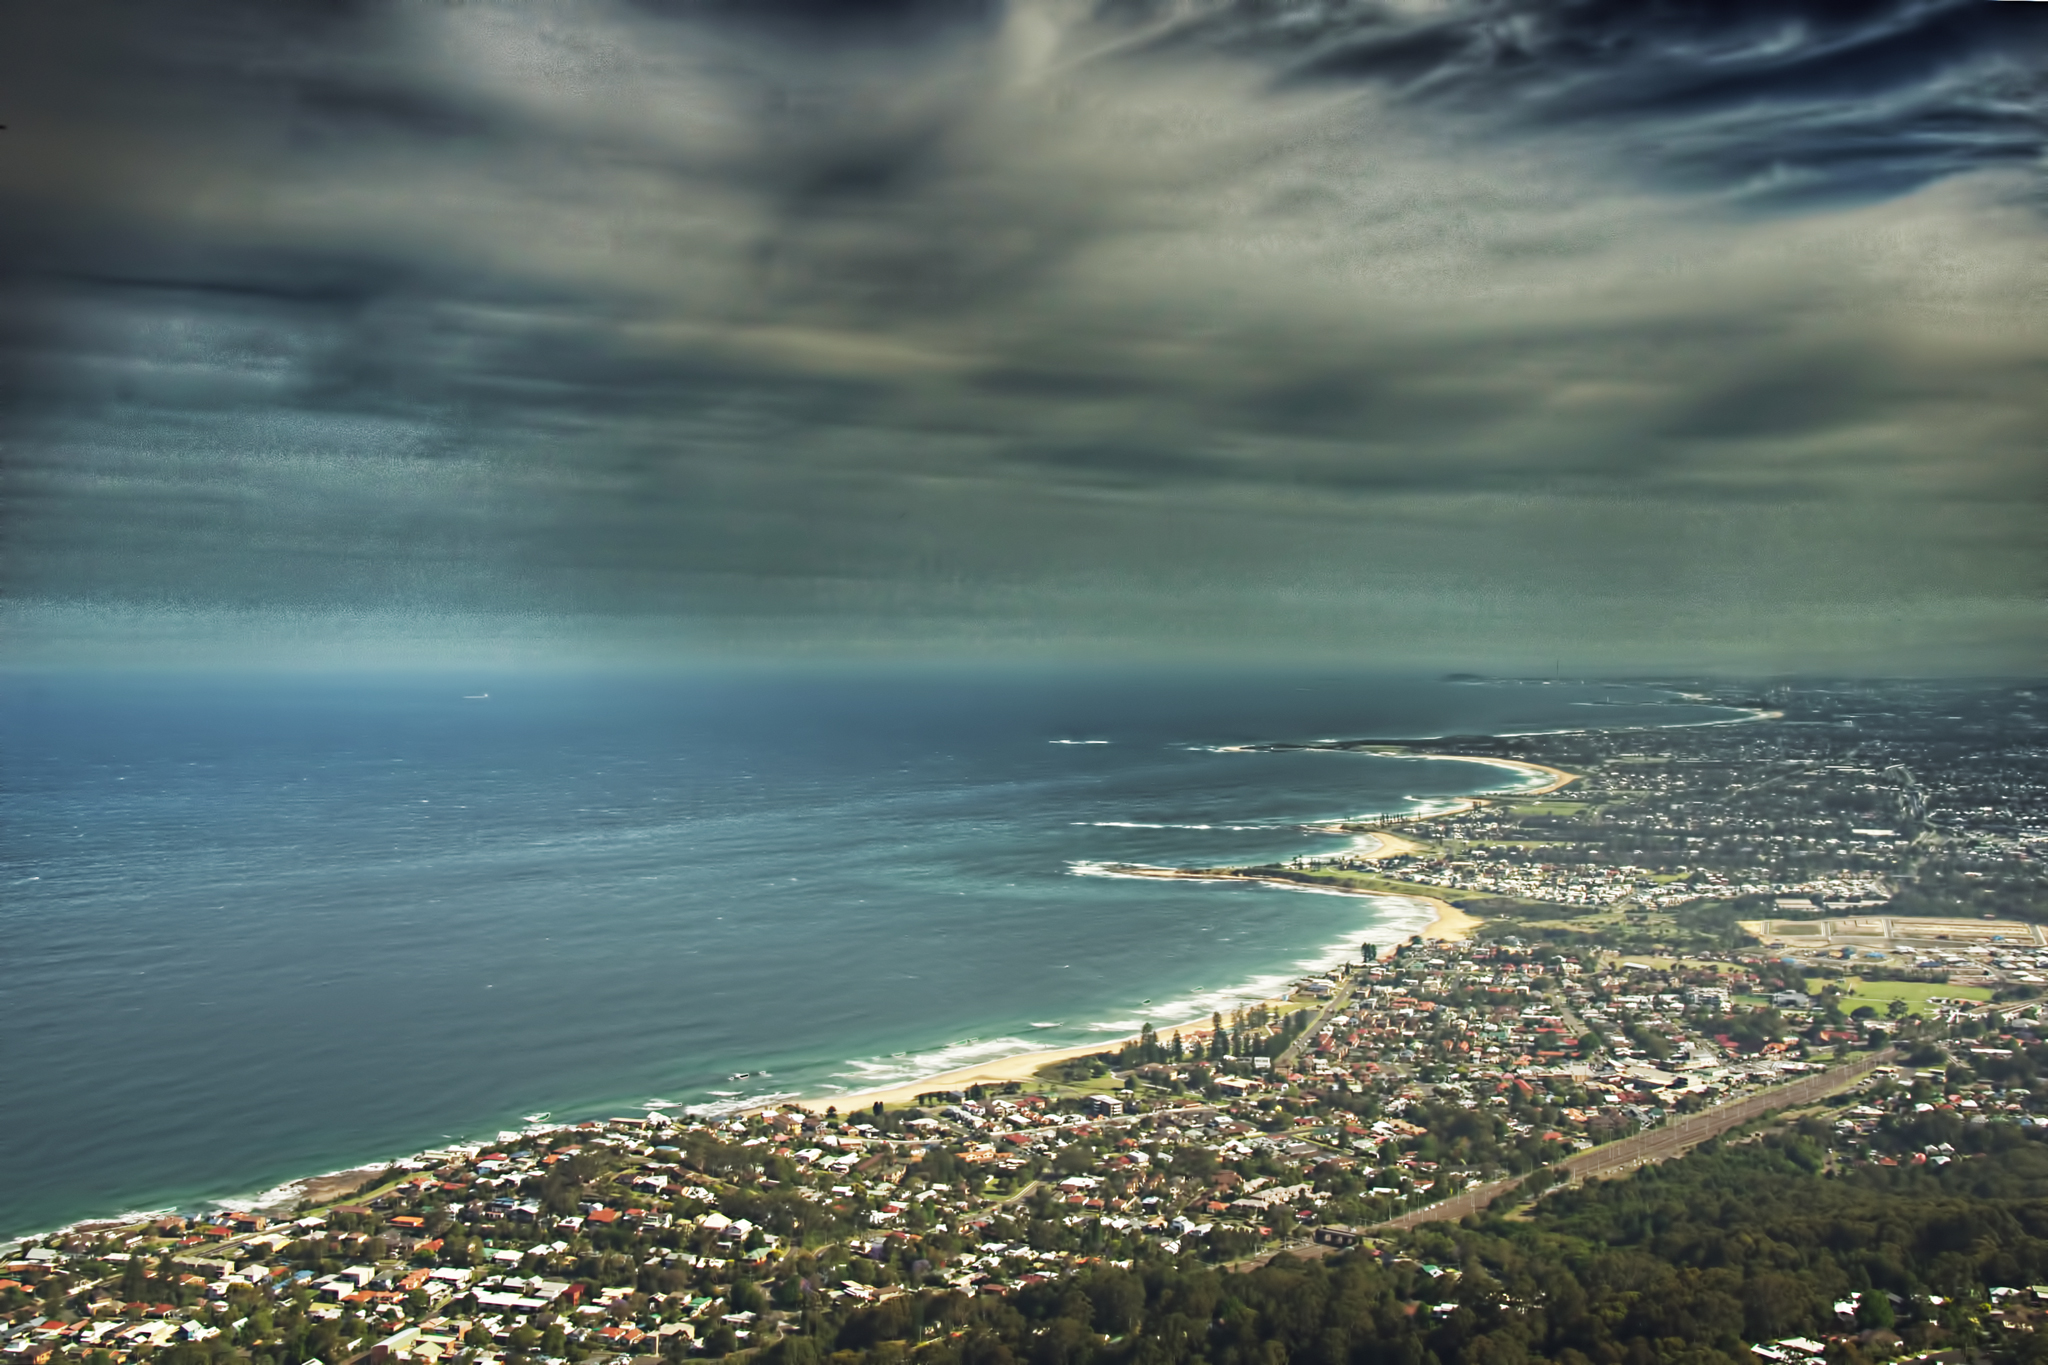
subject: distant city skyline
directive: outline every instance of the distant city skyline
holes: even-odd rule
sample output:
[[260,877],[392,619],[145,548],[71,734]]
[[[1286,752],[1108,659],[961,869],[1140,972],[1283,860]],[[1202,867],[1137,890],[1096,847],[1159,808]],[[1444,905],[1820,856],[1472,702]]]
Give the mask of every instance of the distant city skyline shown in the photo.
[[1282,661],[1526,673],[2016,673],[2048,659],[2048,430],[2041,14],[1971,3],[1663,5],[1295,0],[804,0],[292,6],[95,0],[0,15],[0,307],[8,403],[0,423],[0,667],[651,667],[737,661]]

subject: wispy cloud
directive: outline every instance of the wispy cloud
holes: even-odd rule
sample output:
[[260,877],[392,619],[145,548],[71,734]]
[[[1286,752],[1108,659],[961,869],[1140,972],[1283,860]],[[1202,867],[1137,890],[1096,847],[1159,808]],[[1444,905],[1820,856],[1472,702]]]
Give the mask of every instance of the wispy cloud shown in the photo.
[[1235,643],[1491,665],[1561,652],[1606,664],[2016,666],[2038,661],[2048,284],[2039,205],[2044,42],[2002,7],[1977,5],[1017,4],[1001,7],[569,3],[346,6],[301,18],[227,4],[180,18],[122,9],[133,44],[104,56],[90,11],[14,19],[4,191],[17,405],[7,448],[6,574],[23,621],[64,649],[152,611],[246,635],[252,619],[384,621],[395,639],[512,620],[521,639],[597,634],[673,647],[1224,649]]

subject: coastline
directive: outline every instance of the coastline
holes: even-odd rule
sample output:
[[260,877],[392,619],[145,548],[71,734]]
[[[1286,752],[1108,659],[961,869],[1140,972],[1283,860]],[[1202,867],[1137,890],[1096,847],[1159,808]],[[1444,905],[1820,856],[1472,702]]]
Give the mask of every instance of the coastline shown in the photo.
[[1543,779],[1539,784],[1528,787],[1481,792],[1460,800],[1456,805],[1411,818],[1415,823],[1474,810],[1490,801],[1511,797],[1543,796],[1558,791],[1582,776],[1552,766],[1528,761],[1493,757],[1430,753],[1403,755],[1433,761],[1451,761],[1481,764],[1523,773]]
[[[903,1104],[933,1090],[961,1090],[971,1085],[1031,1080],[1040,1067],[1117,1049],[1139,1036],[1134,1034],[1102,1042],[1059,1048],[1035,1049],[930,1075],[913,1081],[823,1096],[774,1101],[757,1107],[796,1106],[821,1112],[828,1107]],[[1557,791],[1582,776],[1551,766],[1520,760],[1422,753],[1419,758],[1478,763],[1544,778],[1539,786],[1476,793],[1451,807],[1417,817],[1417,821],[1461,813],[1503,797],[1536,796]],[[1383,901],[1401,901],[1429,909],[1434,917],[1416,935],[1428,941],[1453,942],[1471,938],[1483,921],[1440,898],[1318,887],[1313,892]],[[1305,890],[1300,884],[1281,880],[1170,868],[1119,867],[1097,871],[1097,875],[1183,880],[1250,882],[1286,890]],[[1414,852],[1420,845],[1398,835],[1374,829],[1372,848],[1355,850],[1351,856],[1370,862]],[[1154,1025],[1158,1035],[1182,1034],[1207,1037],[1209,1019],[1201,1017],[1185,1023]],[[1334,833],[1350,832],[1343,821],[1311,826]],[[1284,997],[1264,1003],[1287,1005]]]
[[[1060,1048],[1037,1049],[885,1087],[769,1103],[759,1108],[798,1107],[823,1113],[827,1107],[864,1108],[878,1102],[891,1105],[910,1104],[917,1096],[936,1090],[959,1090],[976,1084],[1030,1082],[1040,1067],[1119,1048],[1137,1035],[1100,1042]],[[1208,1036],[1209,1020],[1204,1017],[1181,1024],[1155,1026],[1163,1038],[1178,1032],[1188,1038]]]
[[1477,793],[1472,799],[1477,801],[1486,797],[1540,795],[1548,794],[1580,779],[1581,775],[1548,765],[1524,760],[1448,754],[1419,754],[1413,756],[1431,760],[1479,763],[1540,776],[1547,779],[1538,786],[1505,792]]
[[[1058,1048],[1035,1049],[987,1062],[977,1063],[898,1084],[823,1096],[769,1102],[757,1108],[799,1107],[823,1113],[824,1108],[864,1108],[878,1102],[888,1105],[910,1104],[917,1096],[936,1090],[960,1090],[976,1084],[1030,1082],[1041,1067],[1117,1049],[1140,1038],[1137,1033],[1094,1043]],[[1428,941],[1456,942],[1470,937],[1482,921],[1438,898],[1370,892],[1330,891],[1325,893],[1385,901],[1394,900],[1430,908],[1435,918],[1416,935]],[[1208,1038],[1211,1019],[1200,1016],[1189,1021],[1154,1025],[1160,1038],[1179,1033],[1188,1038]],[[1302,1006],[1288,997],[1274,997],[1261,1003],[1291,1010]],[[1263,882],[1282,889],[1300,889],[1290,882]],[[1392,852],[1363,855],[1369,857],[1392,856]],[[1223,880],[1190,875],[1184,879]]]
[[[1066,1047],[1033,1049],[891,1085],[807,1097],[783,1096],[721,1112],[742,1113],[773,1107],[801,1106],[821,1112],[828,1106],[866,1106],[878,1101],[897,1105],[934,1089],[961,1089],[977,1083],[1031,1082],[1036,1070],[1051,1063],[1116,1050],[1137,1034]],[[42,1237],[82,1228],[124,1226],[135,1221],[197,1208],[265,1211],[289,1208],[308,1198],[322,1202],[343,1196],[370,1176],[421,1156],[415,1151],[287,1179],[254,1193],[173,1199],[161,1207],[77,1219],[44,1231],[13,1234],[9,1240]],[[1479,793],[1415,818],[1417,822],[1456,814],[1501,797],[1544,794],[1579,779],[1577,774],[1524,761],[1442,754],[1419,754],[1412,757],[1480,763],[1544,777],[1542,786]],[[1457,941],[1470,937],[1481,921],[1434,897],[1315,888],[1318,893],[1400,902],[1429,910],[1431,922],[1411,932],[1430,941]],[[1416,843],[1397,834],[1376,828],[1369,835],[1374,845],[1354,850],[1352,856],[1374,861],[1415,850]],[[504,1126],[491,1138],[451,1137],[448,1146],[468,1147],[504,1139],[517,1130],[534,1131],[569,1126],[562,1121]],[[1153,1025],[1160,1036],[1208,1037],[1211,1019],[1205,1014],[1182,1022]],[[1225,881],[1182,869],[1126,870],[1108,874]],[[1360,834],[1346,822],[1328,822],[1308,827],[1335,834]],[[1265,999],[1264,1004],[1290,1009],[1301,1006],[1284,995]],[[1264,883],[1284,889],[1304,890],[1297,884],[1274,881]]]

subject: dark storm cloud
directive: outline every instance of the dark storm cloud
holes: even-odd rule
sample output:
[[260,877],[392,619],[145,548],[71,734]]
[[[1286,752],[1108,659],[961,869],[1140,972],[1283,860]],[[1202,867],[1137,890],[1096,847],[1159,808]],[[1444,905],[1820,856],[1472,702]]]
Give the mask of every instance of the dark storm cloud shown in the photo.
[[995,0],[632,0],[636,8],[667,20],[705,20],[727,28],[737,28],[794,42],[868,45],[927,42],[965,30],[987,29],[999,20],[1003,7]]
[[243,637],[297,650],[330,628],[369,658],[497,640],[634,639],[646,647],[1216,648],[1218,639],[1493,663],[1556,652],[1620,663],[2009,665],[2039,644],[2048,290],[2039,207],[2045,23],[2027,5],[1205,4],[488,1],[465,4],[66,6],[0,18],[9,132],[0,135],[0,355],[9,385],[4,557],[18,635],[58,653]]
[[1225,46],[1264,44],[1287,53],[1287,80],[1385,83],[1406,100],[1494,115],[1502,128],[1558,130],[1592,125],[1642,173],[1741,187],[1760,194],[1889,194],[1940,176],[1997,163],[2028,163],[2039,157],[2044,129],[2044,23],[2025,7],[1973,0],[1901,3],[1497,3],[1411,7],[1383,4],[1224,7],[1174,31],[1174,41],[1202,35]]

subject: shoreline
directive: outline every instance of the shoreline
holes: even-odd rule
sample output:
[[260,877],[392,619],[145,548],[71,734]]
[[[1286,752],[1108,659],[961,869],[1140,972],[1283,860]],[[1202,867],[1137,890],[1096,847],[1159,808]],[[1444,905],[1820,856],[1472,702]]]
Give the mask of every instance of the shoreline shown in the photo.
[[[1386,755],[1411,757],[1432,761],[1451,761],[1481,764],[1510,770],[1542,778],[1538,785],[1521,788],[1480,792],[1461,799],[1452,807],[1406,818],[1406,822],[1415,823],[1468,812],[1493,801],[1518,797],[1533,797],[1551,794],[1580,779],[1581,775],[1551,766],[1530,761],[1482,756],[1428,753],[1418,754]],[[1380,752],[1375,749],[1361,752]]]
[[[1134,1033],[1097,1044],[1027,1050],[1005,1058],[963,1066],[912,1081],[824,1096],[771,1101],[741,1112],[780,1107],[798,1107],[819,1112],[828,1107],[903,1104],[934,1090],[959,1090],[977,1084],[1031,1081],[1040,1067],[1115,1050],[1139,1037]],[[1182,880],[1248,883],[1301,892],[1405,902],[1429,909],[1434,918],[1415,935],[1429,942],[1461,941],[1470,937],[1483,922],[1441,898],[1301,885],[1290,881],[1182,869],[1117,866],[1098,871],[1095,875]],[[1462,813],[1501,798],[1548,795],[1579,779],[1581,775],[1551,766],[1522,760],[1443,754],[1409,755],[1432,760],[1479,763],[1544,778],[1542,784],[1532,787],[1475,793],[1454,806],[1415,817],[1416,822]],[[1355,850],[1353,856],[1371,862],[1415,851],[1419,844],[1376,828],[1367,835],[1376,842],[1370,850]],[[1186,1024],[1155,1025],[1157,1035],[1207,1036],[1209,1019],[1199,1018]],[[1308,826],[1329,833],[1350,833],[1349,822],[1335,821]],[[1290,1004],[1284,997],[1262,1003]]]
[[[987,1062],[976,1063],[902,1083],[824,1096],[772,1101],[739,1112],[795,1107],[822,1113],[828,1106],[848,1113],[844,1105],[862,1109],[878,1102],[888,1105],[906,1104],[933,1090],[961,1090],[976,1084],[1031,1082],[1040,1068],[1055,1063],[1117,1050],[1126,1043],[1138,1041],[1140,1034],[1129,1034],[1096,1043],[1057,1048],[1034,1049]],[[1406,902],[1428,908],[1435,917],[1415,935],[1432,942],[1456,942],[1470,937],[1482,921],[1438,898],[1316,888],[1314,893]],[[1207,1038],[1211,1030],[1208,1015],[1181,1023],[1153,1025],[1156,1035],[1166,1039],[1177,1033],[1187,1038]],[[1163,868],[1156,876],[1188,880],[1241,881],[1288,890],[1305,890],[1298,884],[1249,878],[1204,877],[1197,874],[1174,875]],[[1287,996],[1255,1002],[1290,1010],[1305,1007]],[[1145,876],[1149,873],[1121,873],[1116,875]]]
[[[868,1106],[878,1100],[897,1105],[934,1089],[962,1089],[977,1083],[1030,1081],[1038,1069],[1051,1063],[1116,1050],[1137,1034],[1087,1044],[1030,1050],[937,1073],[913,1081],[815,1097],[784,1096],[724,1112],[749,1113],[775,1107],[801,1107],[822,1112],[827,1106]],[[76,1219],[45,1231],[9,1234],[8,1241],[24,1242],[91,1228],[119,1227],[177,1212],[287,1208],[310,1196],[329,1196],[326,1185],[378,1173],[441,1148],[433,1148],[288,1179],[255,1193],[172,1202],[164,1207]],[[1436,897],[1304,887],[1296,883],[1220,876],[1164,868],[1120,871],[1106,875],[1249,881],[1285,889],[1404,902],[1429,910],[1433,919],[1415,933],[1427,941],[1458,941],[1469,937],[1482,922]],[[1419,758],[1477,763],[1545,777],[1542,786],[1473,794],[1452,806],[1413,817],[1414,823],[1469,811],[1491,799],[1548,794],[1578,779],[1579,775],[1527,761],[1448,754],[1412,754]],[[1373,847],[1351,855],[1373,862],[1416,849],[1415,842],[1383,829],[1372,829]],[[1157,1034],[1207,1038],[1211,1021],[1207,1015],[1177,1024],[1154,1025]],[[1330,834],[1365,833],[1340,820],[1306,826]],[[515,1130],[508,1123],[491,1139],[450,1139],[451,1146],[486,1145]],[[520,1125],[517,1131],[555,1129],[574,1125],[562,1121]],[[1243,1003],[1298,1008],[1287,996]],[[692,1114],[705,1106],[678,1106]]]
[[1506,792],[1476,793],[1470,799],[1476,802],[1490,797],[1544,795],[1558,790],[1572,782],[1580,780],[1581,775],[1548,765],[1525,760],[1449,754],[1419,754],[1414,756],[1429,760],[1479,763],[1545,777],[1546,781],[1540,785]]

